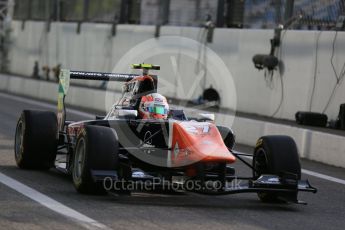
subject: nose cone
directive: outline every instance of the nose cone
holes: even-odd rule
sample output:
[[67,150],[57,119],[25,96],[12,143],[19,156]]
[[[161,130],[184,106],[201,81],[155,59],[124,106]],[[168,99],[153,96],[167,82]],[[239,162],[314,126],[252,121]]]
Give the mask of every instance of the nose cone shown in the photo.
[[234,156],[227,148],[224,144],[222,139],[220,136],[220,141],[214,139],[217,139],[215,138],[210,138],[212,139],[203,137],[199,142],[193,146],[194,152],[200,156],[201,160],[201,161],[214,162],[224,162],[231,163],[235,162],[235,158]]
[[179,151],[183,153],[177,155],[175,161],[195,163],[200,161],[209,162],[223,162],[232,163],[235,161],[235,157],[228,149],[225,145],[217,127],[214,124],[206,122],[197,122],[190,121],[184,122],[176,123],[174,128],[173,149],[176,150],[176,146],[179,145]]

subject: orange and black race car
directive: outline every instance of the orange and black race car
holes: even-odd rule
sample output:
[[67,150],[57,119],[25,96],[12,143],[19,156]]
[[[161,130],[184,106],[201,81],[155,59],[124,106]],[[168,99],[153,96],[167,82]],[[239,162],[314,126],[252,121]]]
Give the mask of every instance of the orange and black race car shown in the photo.
[[[104,194],[108,191],[129,194],[134,190],[169,190],[194,192],[211,195],[222,195],[249,192],[256,193],[263,202],[271,202],[279,200],[297,203],[303,203],[296,198],[299,191],[316,192],[307,180],[301,180],[301,168],[296,145],[292,138],[285,136],[263,136],[257,141],[254,153],[250,155],[234,151],[235,136],[230,128],[216,125],[212,114],[202,114],[200,119],[187,118],[183,110],[169,109],[167,117],[157,119],[141,117],[138,111],[143,96],[157,93],[158,76],[149,74],[149,70],[160,70],[159,66],[147,64],[135,64],[132,68],[144,70],[142,74],[122,74],[61,70],[59,81],[58,114],[47,111],[23,111],[17,123],[15,139],[15,157],[18,167],[25,169],[48,169],[52,167],[72,175],[74,186],[78,192],[90,194]],[[66,121],[64,100],[69,87],[70,79],[113,81],[124,81],[122,97],[110,109],[109,113],[104,117],[97,117],[93,120],[81,121]],[[232,164],[237,160],[243,162],[253,172],[251,177],[238,176]],[[166,111],[166,108],[157,108],[151,112]],[[252,157],[252,164],[243,159]]]

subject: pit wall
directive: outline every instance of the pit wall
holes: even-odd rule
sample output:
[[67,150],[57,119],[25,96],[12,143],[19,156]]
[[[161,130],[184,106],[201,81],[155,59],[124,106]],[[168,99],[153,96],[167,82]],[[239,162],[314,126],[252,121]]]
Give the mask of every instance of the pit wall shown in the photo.
[[[341,136],[317,131],[309,130],[306,128],[294,127],[287,125],[245,118],[238,116],[234,118],[232,115],[226,114],[216,113],[216,123],[223,126],[232,127],[236,135],[236,139],[237,143],[254,146],[257,139],[263,135],[289,135],[295,140],[299,150],[300,157],[316,161],[327,164],[345,168],[345,136]],[[58,86],[56,83],[37,80],[9,75],[0,74],[1,83],[0,84],[0,91],[23,96],[49,101],[56,103]],[[66,101],[67,104],[88,109],[92,109],[105,112],[108,107],[106,104],[114,100],[120,96],[117,92],[104,92],[106,91],[82,87],[71,86]]]
[[[254,69],[252,58],[254,54],[267,54],[270,49],[270,40],[273,36],[273,30],[255,30],[215,28],[213,42],[207,46],[218,55],[230,71],[230,75],[219,75],[215,76],[208,72],[206,86],[212,86],[218,90],[222,99],[222,107],[233,109],[243,112],[271,116],[277,108],[280,102],[282,89],[279,72],[282,76],[284,93],[282,106],[275,117],[293,120],[296,111],[309,111],[314,80],[316,72],[316,83],[311,110],[315,112],[321,112],[326,105],[336,82],[336,78],[330,61],[332,54],[334,32],[325,31],[321,33],[317,49],[316,42],[319,31],[289,31],[282,33],[283,40],[279,55],[283,64],[279,71],[275,71],[272,82],[265,82],[265,72]],[[77,70],[94,71],[112,71],[114,67],[129,50],[140,43],[149,39],[154,39],[155,26],[129,25],[118,25],[115,37],[111,37],[111,25],[86,23],[82,24],[80,34],[77,34],[77,23],[51,23],[49,33],[44,32],[45,22],[27,21],[23,30],[21,21],[14,21],[12,26],[13,30],[13,42],[10,54],[10,71],[15,74],[26,75],[31,75],[35,60],[42,65],[54,66],[59,63],[65,68]],[[194,93],[180,93],[179,88],[189,89],[193,87],[197,74],[195,61],[183,55],[179,55],[179,50],[176,55],[177,65],[177,71],[172,68],[173,64],[169,54],[161,55],[143,60],[140,55],[133,58],[133,62],[151,62],[161,65],[162,69],[159,73],[161,82],[170,82],[169,91],[163,92],[168,96],[189,100],[197,98],[202,93],[202,84],[197,84]],[[189,38],[199,41],[203,34],[199,28],[163,26],[160,32],[160,37],[155,40],[159,41],[164,36],[180,36]],[[335,44],[333,62],[338,76],[345,61],[345,36],[344,32],[339,32]],[[345,102],[345,86],[342,82],[335,93],[330,105],[326,112],[330,119],[336,119],[340,104]],[[232,77],[237,97],[235,100],[229,83]],[[176,78],[178,72],[184,82],[177,83]],[[233,100],[237,101],[237,108],[234,107]],[[157,49],[168,49],[157,45]],[[202,51],[196,49],[197,54]]]

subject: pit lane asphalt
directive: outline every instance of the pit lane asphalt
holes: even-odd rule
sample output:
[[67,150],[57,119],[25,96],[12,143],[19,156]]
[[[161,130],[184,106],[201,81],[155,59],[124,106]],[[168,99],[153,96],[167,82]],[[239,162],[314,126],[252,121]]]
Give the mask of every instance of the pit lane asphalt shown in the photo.
[[[318,188],[318,194],[300,193],[299,199],[309,202],[307,206],[291,204],[264,204],[259,201],[255,194],[242,194],[223,196],[206,196],[188,193],[177,195],[168,194],[134,193],[131,197],[111,195],[101,197],[97,196],[89,196],[77,194],[69,177],[53,170],[47,172],[23,170],[18,169],[15,165],[13,150],[13,143],[16,121],[23,109],[47,109],[36,104],[15,100],[0,94],[0,172],[95,220],[113,229],[263,229],[345,229],[345,185],[310,176],[303,175],[304,179],[308,177],[312,185]],[[76,222],[50,210],[6,186],[0,182],[0,229],[79,229],[83,227]],[[313,162],[302,160],[302,168],[342,179],[345,179],[345,169],[333,167]],[[238,172],[250,172],[241,164],[236,162],[235,166]],[[237,150],[244,152],[252,152],[251,147],[238,146]],[[71,115],[69,119],[77,120],[86,119],[83,115]]]

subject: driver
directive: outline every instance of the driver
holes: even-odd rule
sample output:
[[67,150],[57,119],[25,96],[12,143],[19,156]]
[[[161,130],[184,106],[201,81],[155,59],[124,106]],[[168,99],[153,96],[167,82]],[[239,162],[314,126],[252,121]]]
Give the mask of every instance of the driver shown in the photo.
[[156,93],[151,93],[153,94],[149,94],[142,97],[141,100],[138,111],[141,119],[167,119],[168,117],[169,109],[169,105],[167,102],[166,98],[160,94]]

